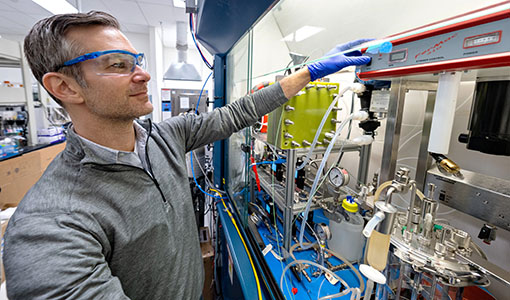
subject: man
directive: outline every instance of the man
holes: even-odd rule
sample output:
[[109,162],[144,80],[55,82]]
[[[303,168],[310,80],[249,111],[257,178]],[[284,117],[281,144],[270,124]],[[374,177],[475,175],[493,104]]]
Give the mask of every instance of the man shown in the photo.
[[310,81],[334,72],[348,65],[368,63],[370,59],[353,52],[350,57],[340,55],[314,64],[255,94],[247,96],[230,105],[199,116],[192,114],[171,118],[159,124],[137,124],[134,119],[151,112],[153,108],[148,99],[147,86],[150,76],[143,68],[143,58],[120,31],[117,19],[101,11],[84,14],[58,15],[39,21],[25,38],[25,53],[35,77],[68,112],[73,122],[69,130],[66,148],[50,165],[37,184],[28,192],[11,219],[6,233],[4,258],[8,296],[11,300],[24,299],[200,299],[203,282],[203,269],[185,162],[185,153],[214,141],[226,138],[231,134],[256,122],[263,115],[283,104]]

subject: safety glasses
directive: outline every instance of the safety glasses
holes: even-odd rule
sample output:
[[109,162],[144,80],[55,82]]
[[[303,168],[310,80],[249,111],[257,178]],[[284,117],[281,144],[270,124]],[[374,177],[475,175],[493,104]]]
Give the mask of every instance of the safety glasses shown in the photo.
[[57,70],[63,67],[70,66],[85,61],[91,60],[92,67],[97,75],[108,76],[126,76],[132,74],[136,67],[136,66],[140,66],[144,71],[146,66],[145,61],[145,57],[143,53],[136,54],[123,50],[108,50],[104,51],[98,51],[85,54],[65,62],[65,63],[57,68]]

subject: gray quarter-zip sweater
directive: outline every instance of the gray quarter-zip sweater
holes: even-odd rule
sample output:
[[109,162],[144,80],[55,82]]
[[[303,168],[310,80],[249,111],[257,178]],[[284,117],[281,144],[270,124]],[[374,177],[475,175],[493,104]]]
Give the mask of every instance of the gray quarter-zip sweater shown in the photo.
[[214,141],[227,138],[233,133],[256,122],[262,116],[287,101],[278,83],[207,114],[174,117],[158,124],[145,124],[148,135],[146,146],[147,169],[123,163],[115,163],[92,150],[70,129],[65,150],[56,157],[41,178],[25,196],[9,223],[4,242],[4,262],[9,300],[24,299],[200,299],[203,283],[203,268],[186,167],[185,153]]

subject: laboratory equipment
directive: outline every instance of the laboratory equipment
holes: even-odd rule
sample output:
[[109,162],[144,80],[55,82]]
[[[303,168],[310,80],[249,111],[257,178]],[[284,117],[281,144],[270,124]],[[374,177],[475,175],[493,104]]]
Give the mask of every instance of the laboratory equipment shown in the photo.
[[[450,152],[452,139],[430,133],[433,119],[439,120],[440,114],[433,115],[435,103],[450,104],[445,111],[450,122],[457,84],[469,80],[484,82],[485,77],[495,78],[508,72],[508,18],[510,6],[506,3],[418,28],[389,38],[393,48],[390,53],[367,53],[373,57],[371,65],[361,68],[357,81],[364,84],[365,91],[355,93],[352,101],[368,114],[368,118],[349,127],[361,127],[363,137],[371,137],[371,141],[337,135],[337,142],[331,142],[342,124],[349,122],[347,110],[334,116],[326,111],[336,97],[329,95],[329,103],[313,109],[321,111],[311,124],[307,115],[312,111],[301,110],[293,101],[306,95],[306,89],[269,119],[267,135],[255,128],[237,133],[230,138],[215,172],[222,175],[214,182],[226,190],[232,205],[245,229],[260,267],[260,274],[273,298],[317,299],[325,295],[333,296],[341,284],[321,266],[340,275],[342,279],[352,277],[354,271],[345,270],[345,262],[329,255],[337,227],[331,215],[343,206],[340,200],[353,195],[364,222],[374,216],[373,229],[365,257],[374,269],[384,274],[388,284],[379,283],[377,297],[394,299],[400,290],[400,298],[422,297],[426,299],[457,289],[463,291],[468,286],[487,285],[495,269],[477,259],[479,250],[471,243],[467,247],[468,234],[463,228],[441,223],[434,215],[437,204],[447,201],[432,201],[441,195],[439,184],[433,198],[421,200],[419,191],[426,189],[432,156],[453,173],[467,177],[469,171],[455,168],[456,156]],[[244,36],[224,58],[215,57],[215,101],[228,103],[248,93],[252,87],[300,66],[284,67],[288,61],[273,63],[281,57],[288,59],[288,53],[294,46],[306,48],[308,42],[288,41],[287,36],[277,37],[287,43],[283,55],[275,48],[262,58],[252,55],[261,49],[260,37],[267,33],[266,29],[280,25],[274,13],[286,5],[277,5],[271,13]],[[420,146],[416,171],[397,170],[404,101],[407,91],[426,91],[426,104]],[[472,202],[479,189],[473,189],[467,197],[458,193],[462,176],[440,173],[446,184],[457,185],[446,193],[451,203]],[[372,154],[371,143],[374,139],[380,143],[384,139],[382,162],[377,178],[372,184],[367,181],[370,158],[378,159],[378,153]],[[340,152],[359,153],[358,175],[353,166],[347,167]],[[410,215],[397,209],[393,194],[409,199]],[[476,139],[482,129],[467,126],[473,139],[469,147],[476,148]],[[243,266],[238,264],[232,247],[221,253],[227,261],[232,254],[234,268]],[[252,202],[269,213],[269,218],[253,215]],[[495,236],[486,228],[482,237],[488,242]],[[337,100],[333,107],[348,103],[348,95]],[[480,216],[490,211],[477,200]],[[337,95],[351,83],[338,82]],[[444,133],[450,134],[449,124],[438,123]],[[236,284],[236,277],[226,276],[224,282]],[[337,84],[336,79],[330,78],[331,82],[315,82],[320,85]],[[422,265],[420,258],[438,255]],[[377,136],[379,126],[385,126],[384,136]],[[347,282],[350,288],[361,286],[359,282]],[[280,31],[287,33],[292,26],[281,26]],[[322,129],[319,122],[324,115],[327,121]],[[333,126],[330,122],[333,117],[342,122]],[[473,213],[475,205],[467,205],[465,209]],[[262,62],[271,64],[271,70],[265,70]],[[429,149],[430,140],[440,148]],[[491,128],[491,136],[503,136]],[[331,145],[329,161],[325,151]],[[304,129],[313,129],[303,138]],[[295,112],[303,113],[298,118],[292,117]],[[333,240],[327,240],[327,227]],[[497,26],[504,30],[492,34]],[[477,109],[476,119],[484,109]],[[299,49],[298,53],[314,54]],[[455,79],[439,81],[439,77]],[[487,219],[498,218],[492,214]],[[377,191],[376,186],[386,187]],[[444,255],[441,244],[446,247]],[[272,71],[281,67],[281,72]]]
[[475,95],[470,118],[470,122],[468,127],[469,133],[459,135],[459,142],[466,143],[467,149],[476,150],[490,154],[503,155],[510,156],[510,124],[507,118],[510,113],[510,90],[509,86],[510,82],[510,77],[505,77],[494,76],[490,77],[481,77],[477,78]]
[[[339,84],[326,82],[311,82],[301,91],[284,105],[269,114],[268,121],[268,130],[267,141],[272,144],[281,149],[286,149],[305,148],[311,146],[318,127],[325,113],[332,102],[338,95]],[[323,126],[318,139],[319,145],[327,145],[332,133],[336,129],[336,124],[340,122],[337,118],[336,113],[340,108],[334,107],[329,115],[327,116],[328,120]]]
[[336,252],[341,253],[348,260],[352,262],[356,262],[360,260],[362,256],[365,243],[365,239],[362,232],[364,221],[361,215],[358,211],[358,205],[351,196],[347,196],[347,198],[342,201],[342,207],[334,213],[330,219],[331,238],[328,243],[329,248]]
[[[389,286],[395,289],[396,299],[400,299],[403,290],[411,290],[411,299],[417,299],[419,295],[428,299],[436,299],[436,291],[441,294],[448,294],[449,287],[485,286],[490,283],[486,272],[475,266],[469,261],[470,257],[480,251],[472,241],[469,233],[436,219],[436,214],[439,203],[434,199],[435,185],[429,183],[426,196],[416,188],[414,180],[410,180],[409,170],[401,168],[397,173],[394,181],[385,187],[388,191],[386,201],[391,203],[391,195],[397,193],[404,194],[410,191],[410,202],[407,213],[400,212],[395,213],[388,224],[391,235],[391,253],[399,259],[396,272],[397,276]],[[387,275],[392,272],[387,270]]]

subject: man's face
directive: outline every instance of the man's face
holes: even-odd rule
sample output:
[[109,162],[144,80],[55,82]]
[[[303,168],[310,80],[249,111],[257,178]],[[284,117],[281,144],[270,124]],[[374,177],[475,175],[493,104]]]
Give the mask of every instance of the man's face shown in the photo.
[[[85,101],[85,104],[89,112],[96,117],[112,120],[117,120],[121,121],[130,120],[152,112],[153,106],[149,101],[147,91],[148,89],[147,84],[150,79],[150,75],[138,66],[134,69],[133,73],[123,76],[115,75],[98,75],[95,68],[95,64],[94,60],[88,60],[80,63],[87,87],[82,89],[82,95]],[[79,43],[84,49],[86,53],[108,50],[125,50],[136,54],[136,51],[128,40],[119,30],[110,27],[98,26],[90,26],[88,27],[71,29],[67,34],[67,38]]]

